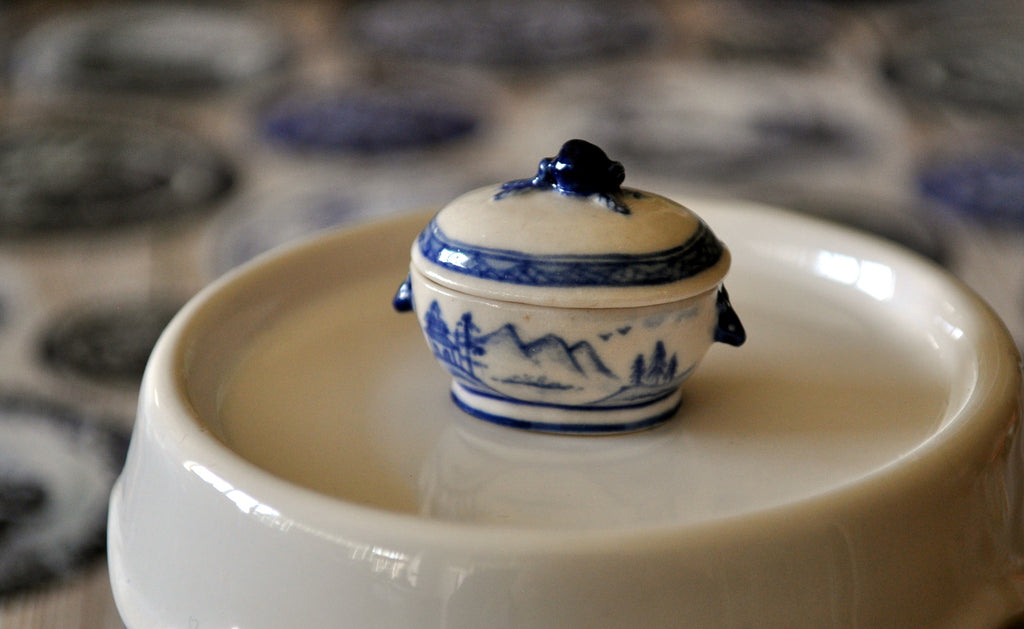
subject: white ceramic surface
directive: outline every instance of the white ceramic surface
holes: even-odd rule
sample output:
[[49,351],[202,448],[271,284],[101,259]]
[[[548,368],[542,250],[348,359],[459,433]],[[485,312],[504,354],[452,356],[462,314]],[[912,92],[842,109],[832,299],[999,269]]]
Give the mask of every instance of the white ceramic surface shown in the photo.
[[945,273],[889,245],[793,215],[736,203],[680,199],[704,217],[733,251],[730,289],[750,337],[742,352],[713,352],[685,386],[680,413],[660,428],[624,436],[581,438],[516,431],[466,418],[449,401],[445,379],[408,319],[390,310],[394,282],[406,269],[408,244],[429,216],[419,215],[330,235],[261,258],[208,288],[186,307],[161,338],[146,374],[129,459],[111,499],[109,553],[114,596],[128,627],[558,628],[661,627],[993,627],[1024,608],[1020,587],[1023,552],[1019,356],[1003,327],[986,306]]

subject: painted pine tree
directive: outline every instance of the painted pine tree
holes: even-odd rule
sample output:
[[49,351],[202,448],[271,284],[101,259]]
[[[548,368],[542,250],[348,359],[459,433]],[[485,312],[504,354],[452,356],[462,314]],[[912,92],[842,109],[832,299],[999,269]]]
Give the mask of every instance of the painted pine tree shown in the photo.
[[478,364],[473,357],[485,355],[485,348],[477,342],[478,334],[480,330],[472,320],[472,313],[466,312],[461,317],[455,328],[453,340],[458,351],[460,366],[468,375],[475,378],[474,368]]
[[663,342],[657,341],[649,360],[642,354],[638,354],[632,364],[630,372],[630,383],[635,386],[659,386],[671,382],[676,376],[678,369],[678,357],[674,354],[669,358]]
[[634,386],[640,386],[643,382],[646,370],[646,363],[642,354],[638,354],[635,359],[631,367],[630,376],[630,383]]

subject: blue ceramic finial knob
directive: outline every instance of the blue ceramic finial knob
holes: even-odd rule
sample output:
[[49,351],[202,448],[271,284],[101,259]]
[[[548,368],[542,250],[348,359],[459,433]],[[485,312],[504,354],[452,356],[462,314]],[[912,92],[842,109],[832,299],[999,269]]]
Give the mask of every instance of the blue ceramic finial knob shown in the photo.
[[540,160],[537,175],[531,179],[514,180],[503,184],[497,198],[504,196],[512,192],[529,189],[553,189],[567,195],[586,197],[597,194],[609,209],[628,215],[629,209],[614,196],[621,192],[621,185],[625,178],[625,170],[621,163],[610,159],[601,148],[585,140],[573,139],[564,143],[557,156]]

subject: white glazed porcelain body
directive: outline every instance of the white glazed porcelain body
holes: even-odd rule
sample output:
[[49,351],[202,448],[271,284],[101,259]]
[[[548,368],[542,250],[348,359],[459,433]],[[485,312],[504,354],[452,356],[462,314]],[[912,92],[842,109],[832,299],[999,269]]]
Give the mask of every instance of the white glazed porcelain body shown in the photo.
[[623,432],[650,427],[670,418],[680,404],[680,385],[696,368],[712,343],[717,322],[717,287],[679,301],[635,308],[559,308],[484,299],[442,287],[412,270],[410,283],[419,323],[432,353],[453,377],[452,392],[457,403],[470,414],[500,424],[542,431],[588,433]]
[[386,303],[407,260],[407,244],[427,218],[421,215],[328,236],[263,258],[217,282],[190,302],[161,337],[147,369],[128,461],[112,496],[108,535],[111,581],[119,609],[128,628],[173,627],[460,629],[746,628],[750,627],[825,628],[900,627],[987,629],[1024,610],[1020,585],[1024,560],[1019,354],[991,311],[954,280],[916,257],[856,234],[759,207],[694,201],[729,243],[736,261],[730,283],[752,335],[743,352],[712,352],[685,386],[680,413],[658,428],[621,436],[587,439],[513,430],[464,417],[449,401],[444,379],[414,327]]
[[680,401],[679,385],[695,370],[713,340],[742,346],[746,335],[721,283],[730,266],[730,252],[703,220],[690,209],[663,196],[621,186],[626,170],[592,143],[577,139],[566,142],[555,157],[541,159],[536,176],[467,192],[444,206],[416,238],[411,251],[410,275],[393,300],[398,311],[415,310],[431,352],[451,375],[453,398],[468,414],[507,426],[547,432],[581,434],[625,433],[655,426],[672,416]]

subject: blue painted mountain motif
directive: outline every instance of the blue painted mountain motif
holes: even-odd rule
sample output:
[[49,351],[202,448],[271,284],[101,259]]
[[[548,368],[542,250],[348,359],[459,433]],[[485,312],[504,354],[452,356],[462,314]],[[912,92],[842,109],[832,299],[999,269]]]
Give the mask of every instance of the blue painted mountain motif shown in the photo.
[[592,346],[584,340],[571,345],[560,337],[550,334],[529,342],[523,341],[514,325],[507,324],[481,339],[489,355],[505,367],[504,372],[508,375],[494,376],[493,382],[509,385],[527,386],[543,389],[574,390],[583,388],[579,381],[599,377],[618,381],[615,374],[606,366]]
[[[694,366],[680,370],[676,354],[669,355],[663,342],[658,340],[649,354],[638,354],[633,361],[628,379],[622,378],[609,368],[595,348],[585,340],[572,343],[557,335],[548,334],[532,340],[525,340],[515,325],[507,323],[485,334],[474,321],[471,312],[465,312],[453,323],[446,322],[438,302],[434,300],[426,313],[424,328],[432,351],[456,379],[477,391],[515,399],[517,390],[530,399],[546,399],[554,403],[569,403],[582,406],[603,406],[625,404],[640,404],[663,395],[684,380]],[[573,393],[596,389],[607,393],[600,399],[577,400]]]

